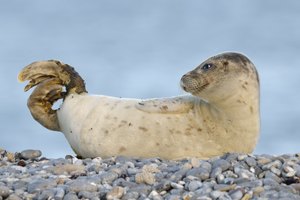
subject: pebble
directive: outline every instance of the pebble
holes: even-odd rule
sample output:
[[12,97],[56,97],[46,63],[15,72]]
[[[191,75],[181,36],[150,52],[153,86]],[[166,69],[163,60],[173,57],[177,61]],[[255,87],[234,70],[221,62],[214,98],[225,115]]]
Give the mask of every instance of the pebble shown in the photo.
[[66,200],[89,199],[93,200],[104,199],[147,199],[152,200],[195,199],[210,200],[214,199],[223,200],[231,199],[235,200],[260,199],[300,199],[300,159],[299,154],[287,154],[279,156],[265,155],[252,155],[231,153],[205,160],[195,158],[172,161],[164,160],[157,158],[139,159],[121,156],[108,158],[81,159],[68,155],[63,158],[50,159],[42,158],[40,150],[25,150],[20,153],[12,153],[0,148],[0,199],[18,200],[23,199],[45,199]]
[[7,198],[8,197],[10,192],[9,193],[9,188],[5,186],[0,186],[0,197],[5,198]]
[[123,187],[115,186],[117,187],[113,187],[112,190],[107,193],[106,198],[108,200],[119,199],[123,196],[124,192],[124,188]]
[[43,153],[39,150],[35,150],[29,149],[30,150],[25,150],[20,153],[21,158],[23,158],[25,160],[34,159],[39,158],[42,154]]

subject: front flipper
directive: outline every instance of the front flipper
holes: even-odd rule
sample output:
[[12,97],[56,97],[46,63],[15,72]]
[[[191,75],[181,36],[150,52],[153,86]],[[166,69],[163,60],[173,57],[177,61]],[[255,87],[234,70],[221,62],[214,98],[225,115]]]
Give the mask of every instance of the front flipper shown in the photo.
[[194,107],[195,100],[193,96],[177,96],[179,97],[160,98],[156,99],[142,100],[136,104],[136,108],[142,111],[150,113],[163,113],[167,114],[176,113],[185,113],[187,112]]

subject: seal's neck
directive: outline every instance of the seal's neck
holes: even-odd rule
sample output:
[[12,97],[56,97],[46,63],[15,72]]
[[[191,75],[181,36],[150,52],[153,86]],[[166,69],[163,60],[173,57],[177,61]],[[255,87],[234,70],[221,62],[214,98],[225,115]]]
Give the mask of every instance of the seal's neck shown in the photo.
[[255,80],[239,80],[235,82],[232,82],[232,86],[228,88],[224,89],[225,88],[220,88],[218,92],[214,91],[214,94],[210,94],[210,99],[213,99],[208,101],[210,105],[214,107],[225,114],[229,119],[239,120],[243,120],[245,119],[249,120],[253,118],[259,120],[259,83]]

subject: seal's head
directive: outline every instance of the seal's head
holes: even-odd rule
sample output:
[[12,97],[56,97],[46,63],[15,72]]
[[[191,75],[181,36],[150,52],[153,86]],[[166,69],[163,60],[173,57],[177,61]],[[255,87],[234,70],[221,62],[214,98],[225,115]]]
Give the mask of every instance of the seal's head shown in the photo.
[[245,56],[241,54],[237,53],[224,53],[212,57],[208,59],[202,63],[193,70],[182,76],[181,81],[181,86],[185,91],[202,98],[208,101],[212,101],[219,100],[226,98],[234,93],[241,88],[248,89],[252,83],[257,90],[258,88],[259,81],[257,72],[254,66],[250,60]]

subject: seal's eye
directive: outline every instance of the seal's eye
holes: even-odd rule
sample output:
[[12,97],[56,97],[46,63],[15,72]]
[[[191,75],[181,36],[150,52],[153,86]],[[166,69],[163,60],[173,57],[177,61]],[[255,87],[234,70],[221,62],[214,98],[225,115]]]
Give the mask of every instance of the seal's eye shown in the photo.
[[207,71],[213,67],[213,64],[205,64],[200,68],[204,71]]

